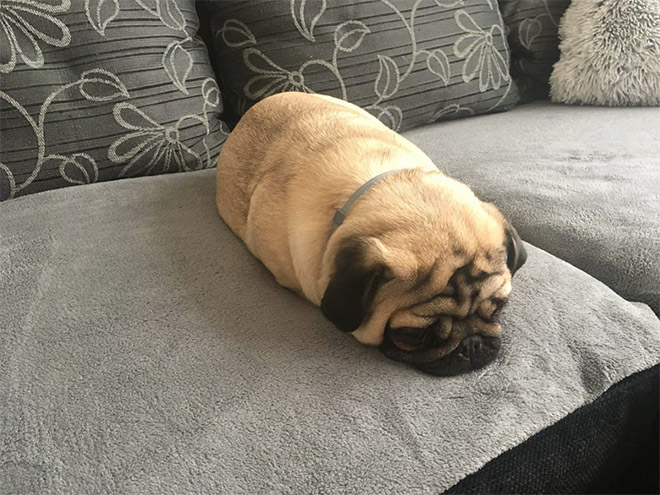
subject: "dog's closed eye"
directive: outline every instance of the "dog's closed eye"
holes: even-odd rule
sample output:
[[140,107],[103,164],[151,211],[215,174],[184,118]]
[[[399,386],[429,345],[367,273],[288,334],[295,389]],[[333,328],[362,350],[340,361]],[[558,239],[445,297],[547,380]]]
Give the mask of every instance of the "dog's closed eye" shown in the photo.
[[479,310],[478,314],[481,319],[489,323],[496,323],[500,318],[503,309],[508,301],[508,299],[502,298],[494,298],[486,302]]
[[428,337],[428,328],[422,328],[404,327],[402,328],[388,328],[386,332],[390,340],[398,347],[404,350],[414,350],[422,348],[425,344]]

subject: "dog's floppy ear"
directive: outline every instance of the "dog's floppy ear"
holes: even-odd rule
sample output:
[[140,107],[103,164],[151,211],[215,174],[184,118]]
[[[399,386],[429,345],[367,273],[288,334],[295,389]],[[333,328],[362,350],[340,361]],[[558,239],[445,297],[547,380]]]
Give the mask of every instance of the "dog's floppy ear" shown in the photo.
[[360,326],[370,307],[376,293],[388,276],[389,270],[383,262],[378,260],[371,251],[375,248],[369,240],[350,238],[343,242],[337,252],[334,262],[334,271],[321,302],[321,310],[324,316],[344,332],[352,332]]
[[506,243],[507,255],[507,266],[512,276],[513,276],[518,269],[526,262],[527,254],[521,239],[515,229],[511,225],[507,225],[507,239]]

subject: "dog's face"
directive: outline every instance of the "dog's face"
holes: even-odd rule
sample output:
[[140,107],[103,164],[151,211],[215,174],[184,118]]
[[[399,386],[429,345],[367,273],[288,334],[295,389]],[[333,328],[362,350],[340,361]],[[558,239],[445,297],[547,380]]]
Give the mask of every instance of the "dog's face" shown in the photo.
[[466,186],[443,176],[415,171],[391,182],[387,190],[364,201],[359,211],[351,212],[353,223],[337,243],[334,252],[332,274],[321,304],[324,315],[343,331],[354,331],[374,319],[385,322],[379,330],[380,349],[389,358],[411,364],[426,372],[437,375],[454,375],[484,366],[497,355],[501,342],[499,315],[509,296],[513,274],[526,261],[526,252],[516,232],[493,205],[481,202]]

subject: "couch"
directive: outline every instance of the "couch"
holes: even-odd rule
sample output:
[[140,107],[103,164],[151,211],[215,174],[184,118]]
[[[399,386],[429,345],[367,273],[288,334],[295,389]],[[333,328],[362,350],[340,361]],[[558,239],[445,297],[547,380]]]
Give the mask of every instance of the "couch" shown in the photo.
[[[481,198],[494,202],[510,218],[525,242],[529,260],[516,275],[511,301],[503,314],[503,349],[495,362],[482,370],[455,377],[437,378],[392,361],[333,328],[315,307],[282,288],[220,220],[214,205],[215,173],[211,164],[239,106],[223,110],[215,92],[224,90],[222,63],[215,63],[215,80],[203,48],[214,56],[212,26],[201,24],[202,37],[187,38],[198,22],[194,9],[157,9],[142,1],[116,11],[95,2],[88,20],[81,9],[78,21],[91,23],[101,47],[133,12],[163,24],[172,38],[151,38],[154,64],[169,60],[173,64],[150,77],[150,85],[113,77],[114,71],[87,73],[76,81],[85,102],[119,104],[109,121],[138,141],[122,151],[122,134],[89,129],[116,151],[106,168],[93,150],[81,155],[63,133],[46,144],[64,149],[39,158],[40,170],[23,190],[18,172],[0,184],[14,194],[0,208],[0,493],[484,493],[651,493],[658,490],[658,379],[660,344],[660,109],[582,108],[535,101],[504,111],[400,129],[404,135],[423,149],[444,172],[467,183]],[[169,112],[153,103],[165,89],[178,106],[193,98],[205,118],[181,118],[170,128],[157,119]],[[150,134],[178,137],[163,146],[173,154],[146,153]],[[23,134],[6,119],[0,132],[7,149]],[[3,159],[5,173],[31,149],[25,145]],[[2,94],[21,89],[8,76]],[[113,180],[139,169],[148,176]],[[190,56],[188,73],[175,70],[177,60],[186,66]],[[242,25],[233,25],[234,34],[245,35]],[[140,52],[141,65],[153,60]],[[202,22],[208,12],[198,4]]]

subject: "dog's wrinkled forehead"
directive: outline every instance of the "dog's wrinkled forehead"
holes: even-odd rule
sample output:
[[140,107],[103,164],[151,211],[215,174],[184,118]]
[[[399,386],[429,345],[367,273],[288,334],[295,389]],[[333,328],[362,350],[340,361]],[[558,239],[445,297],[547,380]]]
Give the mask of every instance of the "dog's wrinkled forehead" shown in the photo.
[[526,261],[526,252],[518,234],[504,219],[496,228],[490,230],[490,235],[484,235],[468,238],[468,242],[462,243],[455,239],[451,245],[445,247],[434,261],[420,264],[419,276],[411,291],[420,298],[415,303],[407,305],[411,314],[427,318],[438,314],[461,318],[474,314],[485,318],[496,307],[501,307],[509,296],[512,278],[515,273]]
[[397,312],[392,317],[390,325],[396,327],[421,327],[430,324],[439,316],[443,315],[461,319],[474,314],[486,321],[490,320],[493,313],[503,306],[511,290],[511,276],[506,264],[507,253],[502,248],[501,252],[494,251],[472,259],[466,263],[461,263],[446,280],[446,274],[435,266],[424,274],[413,289],[419,296],[418,300]]
[[456,266],[448,279],[443,279],[442,271],[435,267],[432,272],[426,274],[427,288],[419,286],[415,303],[401,308],[393,313],[385,329],[385,336],[381,348],[385,355],[396,360],[410,363],[430,373],[440,375],[459,373],[484,366],[497,355],[501,342],[502,327],[500,323],[500,313],[507,301],[511,288],[511,273],[507,266],[508,254],[506,249],[474,253],[470,259]]

